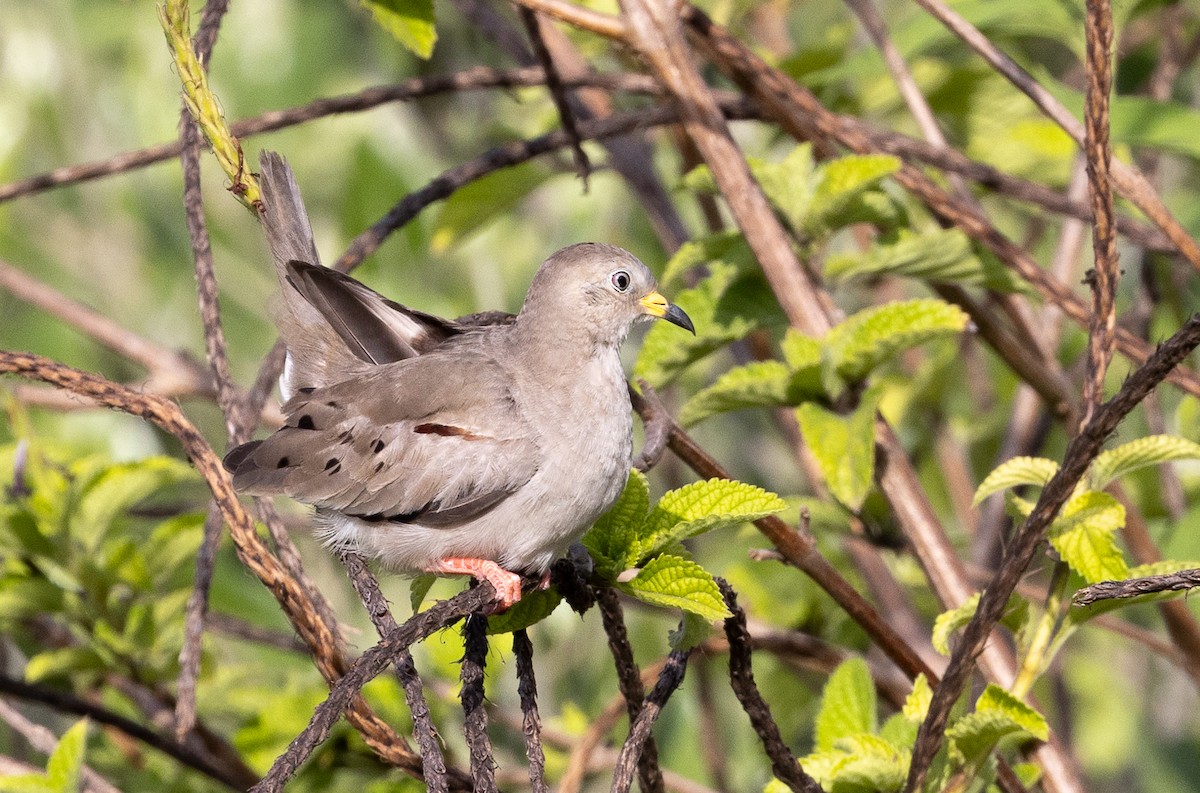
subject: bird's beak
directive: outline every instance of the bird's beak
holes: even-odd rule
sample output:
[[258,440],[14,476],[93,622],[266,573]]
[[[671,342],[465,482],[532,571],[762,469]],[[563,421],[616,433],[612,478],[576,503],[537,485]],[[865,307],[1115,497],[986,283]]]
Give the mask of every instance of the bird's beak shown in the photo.
[[655,291],[642,298],[639,302],[647,314],[654,317],[665,319],[669,322],[687,330],[695,335],[695,329],[691,320],[683,310],[676,305],[669,303],[659,292]]

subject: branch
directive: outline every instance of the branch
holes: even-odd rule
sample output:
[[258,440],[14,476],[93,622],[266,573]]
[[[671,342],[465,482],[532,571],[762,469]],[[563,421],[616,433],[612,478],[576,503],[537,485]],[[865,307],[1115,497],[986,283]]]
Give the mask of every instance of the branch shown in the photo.
[[529,764],[530,790],[534,793],[550,793],[545,780],[545,758],[541,740],[541,722],[537,704],[537,690],[533,664],[533,649],[526,630],[521,629],[513,632],[513,645],[518,681],[518,695],[520,700],[522,715],[522,732],[525,738],[526,754]]
[[460,667],[461,690],[460,695],[464,716],[464,734],[470,754],[471,773],[474,793],[497,793],[495,774],[496,764],[492,747],[487,730],[487,715],[485,707],[484,674],[488,649],[487,628],[488,619],[485,613],[473,612],[466,619],[463,630],[465,652]]
[[1179,591],[1200,587],[1200,569],[1191,569],[1168,574],[1157,575],[1119,581],[1104,581],[1082,588],[1075,593],[1072,600],[1073,606],[1084,607],[1105,600],[1130,598],[1148,594],[1171,591]]
[[642,704],[636,718],[632,721],[629,733],[618,756],[611,788],[612,793],[627,793],[632,783],[635,767],[640,770],[643,747],[648,746],[653,725],[667,701],[683,680],[691,650],[677,650],[670,653],[656,684]]
[[950,709],[968,681],[988,636],[1001,615],[1009,597],[1030,563],[1047,528],[1120,421],[1200,343],[1200,314],[1196,314],[1155,352],[1147,362],[1130,376],[1117,394],[1097,410],[1089,423],[1068,445],[1061,468],[1043,489],[1031,514],[1005,554],[999,569],[983,593],[976,613],[966,628],[942,680],[935,689],[932,702],[917,737],[906,791],[920,790],[929,765],[941,742]]

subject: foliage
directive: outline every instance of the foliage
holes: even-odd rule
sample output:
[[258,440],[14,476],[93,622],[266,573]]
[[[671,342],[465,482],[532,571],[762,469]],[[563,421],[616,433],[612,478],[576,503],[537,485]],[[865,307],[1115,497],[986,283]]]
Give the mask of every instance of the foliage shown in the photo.
[[65,732],[49,756],[44,774],[13,775],[0,777],[0,793],[75,793],[78,789],[86,740],[88,721],[84,719],[76,723]]

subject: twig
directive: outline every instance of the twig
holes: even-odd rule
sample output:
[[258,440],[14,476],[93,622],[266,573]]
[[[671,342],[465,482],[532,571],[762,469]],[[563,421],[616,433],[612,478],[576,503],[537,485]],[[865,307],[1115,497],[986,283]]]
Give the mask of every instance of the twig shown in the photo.
[[[49,755],[53,752],[59,740],[49,729],[30,720],[2,699],[0,699],[0,719],[25,738],[28,743],[39,752]],[[98,793],[122,793],[115,786],[88,765],[82,765],[80,776],[82,782],[89,790]],[[9,772],[0,772],[1,777]],[[34,773],[40,773],[35,768]]]
[[71,694],[0,675],[0,693],[23,700],[40,703],[57,711],[87,717],[93,721],[113,728],[136,740],[221,783],[234,790],[244,790],[256,780],[252,773],[247,767],[221,767],[181,743],[94,703],[79,698]]
[[564,89],[560,75],[540,30],[537,12],[523,6],[518,6],[518,13],[527,32],[534,52],[544,71],[547,88],[558,111],[563,128],[571,140],[571,148],[578,175],[582,181],[584,192],[587,192],[591,165],[582,145],[575,122],[575,117]]
[[629,733],[620,751],[614,772],[611,793],[626,793],[631,787],[636,768],[640,772],[640,757],[651,736],[652,727],[672,693],[678,688],[684,678],[687,661],[691,653],[691,649],[672,651],[654,687],[646,697],[636,717],[631,724]]
[[[255,531],[254,522],[240,502],[220,461],[201,434],[187,419],[176,404],[156,395],[136,392],[100,377],[34,354],[0,351],[0,373],[10,373],[48,383],[149,421],[178,439],[192,463],[204,478],[216,501],[220,505],[240,559],[272,593],[296,631],[311,649],[318,669],[328,681],[337,680],[348,665],[331,627],[313,603],[308,593],[267,548]],[[399,736],[371,710],[364,700],[354,700],[348,719],[370,747],[384,760],[415,774],[419,768],[419,758],[406,748]]]
[[[430,793],[445,793],[448,789],[450,777],[436,727],[433,721],[411,653],[407,648],[397,653],[394,665],[413,720],[413,731],[421,754],[423,782]],[[348,574],[352,585],[363,604],[380,637],[385,637],[399,628],[375,577],[370,571],[364,558],[357,553],[343,549],[338,555]],[[455,785],[460,789],[470,789],[471,778],[456,767],[452,774]]]
[[[973,49],[999,73],[1025,94],[1052,120],[1080,144],[1084,146],[1085,128],[1067,109],[1030,75],[964,18],[940,0],[917,0],[917,3]],[[1111,176],[1113,185],[1153,221],[1167,236],[1180,253],[1195,267],[1200,268],[1200,247],[1165,206],[1142,174],[1134,167],[1117,160],[1112,162]]]
[[545,758],[542,746],[541,723],[537,705],[537,690],[533,664],[533,648],[525,628],[513,632],[513,645],[518,681],[518,691],[522,714],[522,732],[524,736],[529,769],[530,788],[533,793],[550,793],[545,779]]
[[1122,581],[1105,581],[1090,585],[1077,591],[1072,599],[1072,604],[1079,607],[1091,605],[1102,600],[1121,599],[1159,592],[1186,590],[1200,586],[1200,569],[1191,569],[1167,574],[1130,579]]
[[286,651],[286,652],[308,654],[310,649],[292,633],[262,627],[239,618],[219,611],[210,611],[206,617],[206,625],[215,633],[228,637],[243,640]]
[[[234,136],[243,138],[296,125],[335,114],[368,110],[390,102],[407,101],[448,92],[537,86],[545,84],[545,73],[537,67],[502,70],[485,67],[476,67],[451,74],[423,76],[392,85],[370,87],[353,94],[323,98],[299,107],[270,111],[254,117],[233,122],[229,127]],[[0,203],[33,193],[125,172],[176,157],[181,153],[181,143],[178,140],[120,154],[107,159],[67,166],[5,185],[0,186]],[[658,90],[653,81],[637,75],[609,74],[590,74],[563,80],[565,87],[593,86],[610,90],[625,90],[644,93]]]
[[738,603],[734,590],[724,579],[716,578],[717,584],[732,615],[724,621],[724,629],[729,645],[729,663],[731,686],[761,741],[771,763],[774,775],[796,793],[823,793],[820,785],[802,769],[795,756],[783,741],[779,728],[755,683],[752,667],[750,638],[745,613]]
[[906,790],[913,791],[920,788],[930,762],[940,745],[949,710],[967,682],[988,635],[998,620],[1010,595],[1032,559],[1048,525],[1056,515],[1091,462],[1100,453],[1103,444],[1119,423],[1166,375],[1200,343],[1200,318],[1200,314],[1193,316],[1174,336],[1158,348],[1148,361],[1130,376],[1117,394],[1097,410],[1088,425],[1068,444],[1060,470],[1043,489],[1032,512],[1006,553],[999,569],[983,593],[975,615],[966,628],[941,682],[936,688],[927,716],[921,726],[915,747]]
[[440,602],[411,618],[376,645],[362,654],[344,675],[331,688],[329,696],[316,709],[307,726],[291,743],[286,751],[277,758],[266,776],[252,788],[252,793],[278,793],[298,767],[325,738],[340,714],[348,708],[364,686],[380,673],[396,656],[399,651],[491,604],[495,599],[495,591],[489,583],[484,582],[448,600]]
[[487,629],[487,615],[480,613],[471,613],[466,619],[463,626],[464,646],[465,650],[460,669],[461,691],[460,695],[465,717],[464,722],[464,735],[469,749],[473,787],[475,793],[497,793],[495,776],[496,762],[487,729],[487,716],[485,707],[484,672],[488,648]]
[[[610,587],[597,587],[596,598],[603,625],[616,668],[620,692],[624,696],[631,729],[640,714],[645,697],[645,690],[632,651],[626,630],[622,608],[616,590]],[[663,793],[663,782],[658,761],[657,745],[652,736],[646,735],[636,757],[640,788],[645,793]]]
[[1119,277],[1114,221],[1113,197],[1110,181],[1111,147],[1109,137],[1109,98],[1111,91],[1111,54],[1113,35],[1111,8],[1107,0],[1086,0],[1086,61],[1088,78],[1085,118],[1085,146],[1089,189],[1093,211],[1093,245],[1095,265],[1090,277],[1093,299],[1088,338],[1088,361],[1083,393],[1084,409],[1080,427],[1085,425],[1103,399],[1105,376],[1112,356],[1115,341],[1116,311],[1115,298]]

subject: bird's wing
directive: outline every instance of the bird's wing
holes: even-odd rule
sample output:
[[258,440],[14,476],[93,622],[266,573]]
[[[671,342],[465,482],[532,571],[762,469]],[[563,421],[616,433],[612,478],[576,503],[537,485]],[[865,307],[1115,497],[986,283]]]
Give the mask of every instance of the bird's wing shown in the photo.
[[429,352],[447,339],[461,332],[455,323],[395,303],[354,279],[335,270],[294,260],[286,263],[286,282],[325,319],[355,356],[367,363],[378,365],[394,362]]
[[296,395],[285,407],[289,424],[261,443],[232,450],[226,459],[238,489],[251,494],[283,493],[298,500],[374,521],[412,522],[432,526],[453,526],[488,511],[530,480],[542,459],[538,429],[531,426],[516,407],[502,369],[488,356],[461,347],[449,354],[441,352],[379,367],[361,379]]

